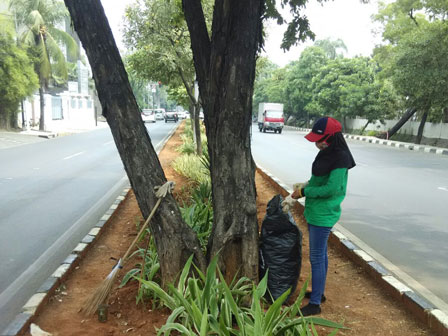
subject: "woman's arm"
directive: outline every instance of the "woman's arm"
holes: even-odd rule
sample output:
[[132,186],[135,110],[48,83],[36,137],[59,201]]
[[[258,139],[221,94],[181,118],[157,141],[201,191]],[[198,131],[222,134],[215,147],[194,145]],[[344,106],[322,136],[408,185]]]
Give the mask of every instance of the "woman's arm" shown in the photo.
[[342,193],[344,189],[347,174],[348,170],[347,168],[338,168],[331,171],[329,178],[326,184],[321,186],[308,186],[303,189],[303,196],[310,198],[327,198],[339,193]]

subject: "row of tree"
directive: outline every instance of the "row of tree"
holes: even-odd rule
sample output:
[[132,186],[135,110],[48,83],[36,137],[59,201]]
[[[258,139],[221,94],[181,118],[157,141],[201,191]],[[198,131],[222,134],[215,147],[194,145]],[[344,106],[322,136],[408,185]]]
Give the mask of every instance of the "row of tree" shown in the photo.
[[378,65],[373,60],[366,57],[345,58],[336,52],[339,48],[345,47],[341,41],[333,41],[325,40],[316,42],[314,46],[306,48],[302,53],[298,61],[292,62],[284,68],[279,68],[268,61],[260,59],[258,63],[261,69],[255,84],[254,109],[259,101],[284,102],[286,115],[293,118],[297,124],[310,127],[310,119],[324,115],[331,115],[342,121],[345,129],[345,119],[357,116],[365,117],[368,121],[364,128],[371,122],[393,116],[400,107],[400,100],[389,80],[381,80],[378,75]]
[[259,59],[254,95],[254,112],[259,101],[284,102],[287,115],[292,116],[300,124],[309,126],[309,119],[325,114],[334,116],[343,121],[347,118],[362,117],[368,120],[364,128],[371,122],[403,116],[407,120],[418,111],[418,118],[421,122],[416,142],[420,143],[425,121],[448,122],[448,57],[448,8],[446,1],[414,0],[416,1],[398,0],[390,4],[381,4],[379,12],[374,19],[382,24],[384,44],[376,47],[372,57],[344,58],[342,51],[346,49],[342,41],[323,40],[304,50],[299,59],[282,68],[277,67],[266,59]]
[[38,87],[40,98],[40,115],[39,126],[40,130],[45,130],[44,94],[50,85],[66,85],[70,70],[74,71],[75,66],[67,63],[66,56],[75,61],[79,59],[79,48],[74,38],[63,29],[58,29],[68,17],[68,12],[63,2],[48,0],[17,0],[11,1],[1,0],[3,7],[7,7],[8,11],[0,15],[0,36],[1,50],[0,57],[1,61],[0,74],[0,128],[17,128],[17,113],[20,102],[27,97],[33,94]]
[[[173,90],[186,89],[190,104],[200,102],[204,112],[212,185],[212,197],[214,213],[213,228],[207,247],[207,254],[203,255],[198,239],[181,217],[177,204],[171,196],[164,199],[150,224],[156,242],[164,284],[174,280],[191,254],[197,266],[203,269],[215,254],[219,254],[219,266],[226,278],[232,280],[235,275],[248,277],[254,280],[258,279],[258,230],[256,205],[255,168],[251,153],[250,134],[253,87],[257,54],[263,44],[263,21],[268,18],[282,19],[276,8],[274,0],[260,0],[233,1],[230,7],[228,1],[174,0],[142,0],[139,7],[128,11],[127,16],[133,20],[128,23],[127,34],[135,51],[129,63],[145,77],[172,84]],[[99,0],[65,0],[76,30],[89,58],[102,107],[143,215],[147,217],[156,202],[152,187],[165,183],[166,179],[139,113],[137,102],[133,94],[124,65],[115,44],[103,9]],[[281,4],[290,6],[295,18],[289,23],[283,42],[285,48],[312,35],[307,18],[301,13],[306,1],[282,0]],[[195,76],[199,87],[199,97],[193,92]],[[183,84],[176,87],[175,80]]]

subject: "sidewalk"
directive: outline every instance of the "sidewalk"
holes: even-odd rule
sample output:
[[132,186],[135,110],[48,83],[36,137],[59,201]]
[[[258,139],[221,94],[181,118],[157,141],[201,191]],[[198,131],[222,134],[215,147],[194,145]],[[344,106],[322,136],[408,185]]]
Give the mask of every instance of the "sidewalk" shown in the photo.
[[[397,141],[391,140],[381,139],[371,136],[365,136],[348,134],[344,134],[344,137],[350,139],[362,141],[375,144],[379,144],[388,146],[392,147],[403,148],[410,150],[418,151],[422,151],[428,153],[443,155],[448,155],[448,149],[444,148],[437,147],[425,145],[419,145],[411,143]],[[285,128],[290,129],[296,130],[304,132],[310,132],[311,129],[295,127],[291,126],[285,126]]]

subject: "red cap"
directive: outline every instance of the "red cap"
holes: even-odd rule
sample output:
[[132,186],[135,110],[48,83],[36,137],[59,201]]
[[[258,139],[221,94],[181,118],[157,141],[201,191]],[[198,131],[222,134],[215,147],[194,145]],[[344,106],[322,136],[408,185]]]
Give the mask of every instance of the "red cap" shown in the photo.
[[311,142],[317,142],[327,135],[331,136],[338,132],[342,132],[342,127],[340,123],[336,119],[329,117],[322,117],[316,121],[310,133],[304,137]]

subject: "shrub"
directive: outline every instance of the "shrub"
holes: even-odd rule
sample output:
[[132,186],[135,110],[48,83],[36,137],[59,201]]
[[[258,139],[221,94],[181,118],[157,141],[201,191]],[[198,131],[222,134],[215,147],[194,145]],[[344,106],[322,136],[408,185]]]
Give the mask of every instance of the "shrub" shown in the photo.
[[210,172],[206,169],[201,161],[201,158],[195,155],[182,155],[173,161],[172,165],[176,172],[190,179],[199,184],[206,183],[210,183]]
[[[289,290],[268,307],[264,298],[267,288],[267,276],[263,278],[257,286],[246,278],[241,279],[228,285],[217,267],[217,256],[215,256],[210,263],[205,274],[196,268],[197,277],[191,275],[192,256],[187,262],[179,279],[177,286],[168,285],[168,290],[164,291],[158,284],[152,281],[140,280],[144,286],[155,293],[163,304],[172,311],[164,326],[158,331],[158,335],[169,335],[173,332],[177,332],[183,335],[214,335],[281,336],[318,335],[313,325],[317,324],[335,329],[330,335],[334,335],[342,325],[317,317],[302,317],[297,316],[301,302],[304,296],[306,285],[302,288],[301,292],[294,304],[288,307],[282,306],[289,294]],[[245,304],[250,300],[250,305]]]
[[205,253],[207,244],[211,231],[213,220],[213,211],[211,201],[211,185],[207,182],[199,185],[193,192],[191,197],[192,201],[191,205],[185,205],[180,208],[183,219],[195,232],[200,242],[202,248]]

